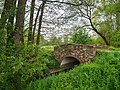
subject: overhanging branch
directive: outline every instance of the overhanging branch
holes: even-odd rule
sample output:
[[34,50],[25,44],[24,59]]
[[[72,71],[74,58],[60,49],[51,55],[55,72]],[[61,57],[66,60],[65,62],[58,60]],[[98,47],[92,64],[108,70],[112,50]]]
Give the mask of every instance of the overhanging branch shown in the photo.
[[54,3],[67,4],[67,5],[78,6],[82,5],[82,3],[78,4],[74,4],[72,3],[66,2],[54,1],[49,1],[49,0],[46,2]]

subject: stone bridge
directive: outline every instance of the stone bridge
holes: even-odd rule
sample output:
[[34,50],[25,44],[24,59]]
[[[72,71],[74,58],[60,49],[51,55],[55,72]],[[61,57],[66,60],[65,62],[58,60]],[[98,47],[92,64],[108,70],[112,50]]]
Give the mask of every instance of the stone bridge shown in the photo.
[[61,45],[57,47],[55,47],[54,51],[55,59],[58,60],[59,63],[61,64],[60,67],[63,67],[67,65],[68,66],[72,64],[75,65],[75,64],[84,63],[88,63],[94,58],[96,54],[96,50],[97,48],[101,49],[105,48],[104,49],[108,47],[104,45],[94,45],[96,44],[91,45],[79,44],[67,44],[65,45]]

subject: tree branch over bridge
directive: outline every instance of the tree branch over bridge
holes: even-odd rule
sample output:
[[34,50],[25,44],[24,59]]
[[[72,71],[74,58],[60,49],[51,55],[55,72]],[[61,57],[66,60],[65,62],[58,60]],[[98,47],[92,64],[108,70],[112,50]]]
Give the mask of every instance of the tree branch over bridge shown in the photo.
[[48,0],[47,2],[53,3],[66,4],[67,5],[78,6],[82,5],[82,3],[78,4],[74,4],[69,2],[65,2],[55,1],[50,1]]

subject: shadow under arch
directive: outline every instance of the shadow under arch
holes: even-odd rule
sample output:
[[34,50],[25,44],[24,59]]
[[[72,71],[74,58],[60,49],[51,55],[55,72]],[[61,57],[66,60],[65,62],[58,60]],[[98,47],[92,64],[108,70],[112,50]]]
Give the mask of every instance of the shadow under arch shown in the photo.
[[61,68],[65,67],[69,67],[67,68],[71,67],[70,68],[76,66],[74,65],[79,65],[80,63],[80,61],[74,57],[70,56],[66,57],[62,60],[62,61],[60,65]]

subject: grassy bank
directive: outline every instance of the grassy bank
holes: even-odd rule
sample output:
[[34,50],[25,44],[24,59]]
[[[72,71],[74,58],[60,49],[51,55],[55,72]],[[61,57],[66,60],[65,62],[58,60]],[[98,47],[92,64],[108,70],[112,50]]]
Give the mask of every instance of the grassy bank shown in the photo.
[[96,58],[94,59],[92,63],[88,64],[81,65],[77,66],[72,70],[66,73],[60,73],[60,74],[56,76],[54,75],[46,79],[38,80],[34,82],[31,82],[26,89],[27,90],[119,90],[120,86],[120,53],[116,52],[98,52],[98,54]]

